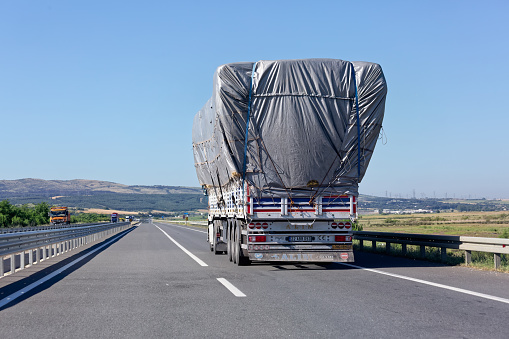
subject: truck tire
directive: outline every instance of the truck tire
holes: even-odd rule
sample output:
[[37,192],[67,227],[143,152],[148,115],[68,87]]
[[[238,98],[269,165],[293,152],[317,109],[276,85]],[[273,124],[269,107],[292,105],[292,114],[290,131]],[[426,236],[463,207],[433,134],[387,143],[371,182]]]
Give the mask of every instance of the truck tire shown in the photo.
[[238,260],[238,241],[237,234],[238,226],[236,221],[232,222],[232,240],[233,238],[232,247],[232,251],[233,263],[236,264],[237,264]]
[[232,225],[231,221],[227,221],[227,229],[226,234],[228,235],[227,240],[227,251],[228,259],[230,262],[233,261],[232,250],[233,246],[232,245],[232,235],[231,228],[232,230]]
[[213,239],[213,252],[216,256],[217,255],[221,252],[217,251],[217,239],[218,225],[219,221],[215,221],[213,225],[213,235],[212,233]]
[[236,221],[235,234],[235,258],[234,262],[239,266],[243,266],[248,265],[252,262],[248,258],[243,255],[241,244],[242,237],[241,226],[242,225],[240,221]]
[[212,238],[211,240],[210,238],[211,234],[210,229],[210,224],[207,229],[207,242],[209,243],[210,251],[214,251],[213,244]]

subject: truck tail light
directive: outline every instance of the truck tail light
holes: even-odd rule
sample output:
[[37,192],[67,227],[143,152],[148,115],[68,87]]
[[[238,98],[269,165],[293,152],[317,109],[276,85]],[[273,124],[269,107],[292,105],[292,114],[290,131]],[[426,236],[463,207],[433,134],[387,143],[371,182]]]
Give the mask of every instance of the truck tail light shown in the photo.
[[332,228],[337,228],[338,224],[335,222],[334,221],[331,225]]
[[341,230],[342,229],[345,227],[345,224],[341,222],[339,224],[338,222],[338,226]]
[[341,235],[336,235],[335,237],[335,241],[338,242],[350,242],[352,241],[352,237],[351,236]]
[[266,242],[266,236],[249,236],[249,242]]
[[251,229],[254,229],[255,228],[255,224],[253,223],[249,223],[248,227]]
[[345,228],[347,229],[350,229],[352,225],[350,222],[346,222],[345,224]]
[[256,223],[255,226],[258,230],[259,229],[261,228],[261,223]]
[[263,229],[267,229],[268,227],[268,223],[262,223],[261,225]]

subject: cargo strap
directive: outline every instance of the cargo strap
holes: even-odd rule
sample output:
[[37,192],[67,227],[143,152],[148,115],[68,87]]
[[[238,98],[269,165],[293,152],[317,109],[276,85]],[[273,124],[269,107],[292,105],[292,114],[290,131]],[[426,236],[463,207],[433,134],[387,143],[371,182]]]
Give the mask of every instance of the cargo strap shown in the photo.
[[356,116],[357,122],[358,144],[358,164],[357,168],[358,180],[360,179],[361,167],[360,169],[361,159],[361,148],[360,143],[361,145],[360,118],[359,106],[358,97],[358,90],[357,86],[355,70],[353,64],[351,64],[352,66],[352,72],[355,89],[355,96]]
[[253,82],[254,80],[255,68],[257,63],[254,63],[253,66],[251,74],[251,79],[249,93],[249,97],[247,114],[246,125],[245,138],[244,153],[243,166],[243,170],[242,175],[243,181],[245,181],[246,171],[247,153],[248,135],[250,118],[252,99]]

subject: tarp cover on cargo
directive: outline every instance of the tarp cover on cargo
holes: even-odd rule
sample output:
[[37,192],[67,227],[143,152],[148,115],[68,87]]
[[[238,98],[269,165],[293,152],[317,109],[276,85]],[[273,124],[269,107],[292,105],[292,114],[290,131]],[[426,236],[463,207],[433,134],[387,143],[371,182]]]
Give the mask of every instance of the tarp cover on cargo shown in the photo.
[[[366,62],[351,62],[333,59],[303,59],[234,63],[220,66],[213,77],[213,95],[194,118],[192,135],[195,165],[200,184],[217,188],[245,179],[253,189],[282,196],[311,190],[343,194],[357,194],[358,184],[364,176],[381,129],[387,88],[382,69],[378,64]],[[356,93],[358,101],[359,113],[357,114]]]

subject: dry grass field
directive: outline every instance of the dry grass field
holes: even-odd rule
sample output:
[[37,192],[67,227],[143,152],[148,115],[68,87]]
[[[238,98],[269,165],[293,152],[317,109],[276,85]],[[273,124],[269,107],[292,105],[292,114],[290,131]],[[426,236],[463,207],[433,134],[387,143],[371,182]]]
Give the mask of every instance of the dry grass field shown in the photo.
[[[452,212],[450,213],[387,215],[371,215],[361,216],[358,220],[363,231],[370,231],[402,233],[446,235],[503,238],[509,238],[509,212]],[[487,270],[494,270],[493,253],[472,252],[472,267]],[[458,250],[447,250],[448,258],[446,262],[451,265],[464,265],[464,251]],[[430,247],[426,251],[426,259],[434,261],[441,261],[439,249]],[[501,255],[502,265],[500,271],[509,273],[509,260],[508,255]],[[407,256],[417,258],[419,257],[419,246],[408,246]],[[401,245],[394,244],[391,251],[393,255],[401,255]],[[365,250],[385,252],[385,248],[380,243],[381,248],[373,249],[367,241]],[[358,241],[355,241],[355,248],[359,248]]]
[[373,231],[403,233],[432,234],[441,235],[473,236],[478,237],[509,237],[509,212],[453,212],[451,213],[417,214],[387,215],[370,215],[360,216],[359,222],[364,231]]

